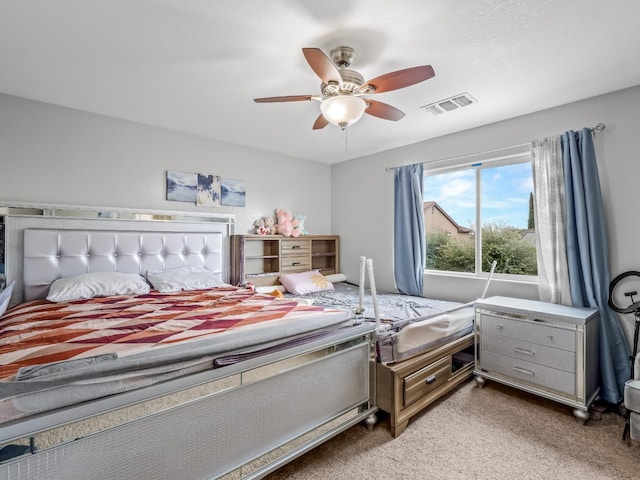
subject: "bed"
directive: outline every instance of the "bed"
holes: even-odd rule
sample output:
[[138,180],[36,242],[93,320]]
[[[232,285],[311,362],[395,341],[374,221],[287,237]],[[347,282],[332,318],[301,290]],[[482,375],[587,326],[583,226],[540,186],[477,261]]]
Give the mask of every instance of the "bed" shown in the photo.
[[[230,222],[155,221],[43,217],[27,215],[5,215],[8,281],[17,279],[12,308],[0,320],[3,343],[0,352],[0,454],[5,457],[0,466],[0,478],[14,479],[167,478],[260,478],[341,431],[360,422],[375,423],[375,328],[370,324],[354,322],[354,309],[321,307],[226,285]],[[148,273],[169,273],[191,268],[205,270],[220,280],[218,286],[179,292],[139,292],[57,302],[44,300],[56,280],[115,273],[152,278]],[[15,341],[23,341],[28,351],[16,348]]]
[[[360,257],[360,279],[359,284],[350,283],[345,276],[340,274],[327,276],[325,282],[313,284],[313,277],[318,272],[308,272],[281,276],[280,280],[285,297],[293,300],[306,301],[310,304],[330,308],[356,308],[357,319],[376,323],[378,334],[378,359],[381,363],[390,364],[407,359],[472,333],[475,315],[474,302],[467,304],[389,292],[377,292],[375,285],[372,260]],[[369,289],[364,288],[367,279],[369,283]],[[261,291],[270,291],[269,286]]]
[[[377,292],[377,305],[379,318],[377,351],[379,362],[387,364],[394,363],[407,359],[473,332],[474,311],[472,305],[387,292]],[[358,308],[360,289],[358,285],[344,281],[332,282],[333,289],[307,294],[303,296],[287,293],[284,297],[297,300],[308,299],[313,305],[331,308]],[[368,322],[376,322],[376,316],[371,295],[364,295],[363,309],[356,317]]]
[[[315,288],[302,280],[306,274],[294,274],[281,277],[285,297],[298,300],[307,300],[310,304],[334,308],[356,306],[357,318],[376,325],[377,337],[377,406],[390,414],[391,433],[395,437],[405,430],[411,417],[467,379],[471,378],[474,358],[474,335],[473,330],[475,315],[474,302],[465,304],[394,293],[376,291],[372,260],[361,257],[359,286],[348,282],[343,275],[327,276],[327,283],[315,281]],[[369,290],[364,288],[366,278],[369,282]],[[316,272],[308,272],[312,277]]]

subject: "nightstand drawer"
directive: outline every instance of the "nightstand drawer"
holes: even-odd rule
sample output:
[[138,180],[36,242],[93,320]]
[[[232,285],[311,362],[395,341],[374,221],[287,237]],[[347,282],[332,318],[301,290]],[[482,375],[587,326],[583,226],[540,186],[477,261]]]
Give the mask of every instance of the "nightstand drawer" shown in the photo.
[[482,332],[491,335],[513,338],[554,348],[558,348],[569,351],[575,352],[576,335],[575,331],[551,326],[538,322],[529,322],[495,316],[488,314],[484,314],[481,319],[482,323]]
[[309,256],[295,256],[286,256],[281,259],[281,273],[292,272],[298,272],[307,271],[311,270],[311,264]]
[[575,384],[576,378],[574,374],[510,357],[505,356],[482,350],[480,360],[480,369],[500,374],[529,383],[570,395],[575,395],[576,391]]
[[286,240],[281,240],[281,253],[283,256],[296,255],[310,255],[311,251],[311,242],[307,239],[288,239]]
[[550,347],[520,340],[483,334],[480,338],[481,347],[482,351],[487,351],[542,365],[571,373],[575,373],[575,367],[576,361],[574,352],[557,348]]
[[451,357],[447,356],[433,363],[432,363],[412,374],[404,377],[404,406],[407,406],[421,398],[447,381],[451,374]]

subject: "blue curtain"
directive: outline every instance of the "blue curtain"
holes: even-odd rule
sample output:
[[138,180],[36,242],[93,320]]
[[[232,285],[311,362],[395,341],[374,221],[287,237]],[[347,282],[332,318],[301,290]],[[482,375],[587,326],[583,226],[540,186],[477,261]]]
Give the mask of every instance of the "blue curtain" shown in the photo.
[[566,245],[570,288],[573,306],[597,308],[600,312],[600,347],[601,395],[604,400],[616,404],[623,398],[624,384],[630,377],[629,351],[623,330],[616,315],[608,305],[609,272],[608,255],[608,244],[596,157],[590,129],[584,128],[578,133],[569,131],[561,135],[566,201]]
[[422,296],[423,290],[423,276],[426,254],[426,245],[423,204],[423,164],[415,164],[397,168],[395,172],[394,244],[394,273],[396,285],[399,292],[410,295]]

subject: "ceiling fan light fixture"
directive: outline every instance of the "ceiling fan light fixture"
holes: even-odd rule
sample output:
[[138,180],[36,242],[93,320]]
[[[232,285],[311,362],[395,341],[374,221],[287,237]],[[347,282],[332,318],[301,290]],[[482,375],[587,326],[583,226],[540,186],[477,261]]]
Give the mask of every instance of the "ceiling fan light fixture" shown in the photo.
[[[359,72],[349,69],[355,57],[355,51],[352,47],[340,46],[331,52],[332,59],[317,48],[303,48],[302,52],[310,67],[321,80],[320,96],[310,95],[295,95],[259,98],[254,99],[255,103],[289,102],[316,100],[320,101],[321,114],[317,117],[313,125],[313,130],[320,130],[330,123],[344,129],[358,121],[364,113],[385,120],[398,121],[406,115],[395,107],[375,100],[363,99],[361,95],[377,94],[408,87],[429,79],[435,76],[433,68],[429,65],[412,67],[387,73],[366,81]],[[453,105],[464,106],[457,102]]]
[[365,101],[360,97],[349,95],[337,95],[324,99],[320,106],[322,114],[327,121],[344,129],[348,126],[353,124],[361,118],[367,106]]

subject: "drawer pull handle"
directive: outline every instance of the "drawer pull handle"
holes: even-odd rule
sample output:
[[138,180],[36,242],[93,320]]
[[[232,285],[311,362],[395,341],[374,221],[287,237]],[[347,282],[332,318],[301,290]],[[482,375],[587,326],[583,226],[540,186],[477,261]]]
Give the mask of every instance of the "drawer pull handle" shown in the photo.
[[501,325],[496,325],[496,329],[498,330],[502,330],[503,328],[503,326]]
[[535,356],[535,352],[521,348],[515,346],[513,350],[517,353],[518,353],[531,356]]
[[299,249],[302,247],[299,245],[295,245],[291,247],[293,249],[291,250]]
[[429,384],[427,385],[434,383],[436,380],[436,375],[432,375],[426,378],[426,384]]
[[292,266],[297,266],[301,265],[301,262],[294,262],[293,261]]
[[535,374],[535,372],[519,367],[513,367],[513,371],[514,370],[518,372],[522,373],[532,376],[536,375]]

